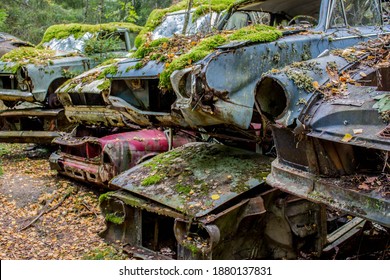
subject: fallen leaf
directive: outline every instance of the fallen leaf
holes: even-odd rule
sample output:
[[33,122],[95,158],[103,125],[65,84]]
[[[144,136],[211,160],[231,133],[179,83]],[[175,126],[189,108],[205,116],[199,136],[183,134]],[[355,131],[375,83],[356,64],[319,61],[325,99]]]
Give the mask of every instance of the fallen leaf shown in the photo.
[[345,134],[343,138],[340,140],[343,142],[350,142],[348,141],[352,140],[353,136],[352,135],[347,133],[348,134]]
[[356,134],[362,134],[363,133],[363,129],[353,129],[353,133]]
[[370,188],[367,184],[363,183],[359,185],[358,188],[358,189],[363,190],[370,190]]
[[215,194],[210,197],[214,200],[217,200],[221,197],[217,194]]
[[359,73],[361,77],[366,77],[368,75],[363,72],[361,72]]

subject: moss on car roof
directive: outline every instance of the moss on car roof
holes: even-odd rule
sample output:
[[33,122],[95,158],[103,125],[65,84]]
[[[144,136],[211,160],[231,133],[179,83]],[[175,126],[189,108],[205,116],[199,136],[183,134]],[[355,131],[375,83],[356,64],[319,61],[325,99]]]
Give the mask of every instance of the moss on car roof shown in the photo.
[[[136,47],[140,46],[145,42],[147,38],[146,34],[154,30],[163,20],[166,14],[186,9],[189,2],[185,0],[178,3],[167,8],[163,9],[157,9],[153,10],[149,16],[147,21],[143,29],[136,38],[135,43]],[[194,18],[201,16],[203,14],[207,13],[211,10],[212,11],[219,12],[226,9],[229,9],[236,0],[193,0],[193,9],[195,7]]]
[[204,58],[211,53],[218,47],[234,41],[246,41],[250,43],[273,42],[282,36],[282,32],[273,27],[265,25],[251,25],[235,31],[222,31],[212,34],[204,35],[203,38],[198,35],[182,37],[184,36],[177,35],[172,38],[163,38],[152,41],[147,37],[148,40],[132,55],[137,58],[142,59],[142,63],[137,64],[135,68],[140,68],[151,60],[156,60],[166,63],[166,67],[160,75],[160,88],[165,89],[171,89],[170,76],[175,70],[179,70],[190,66],[194,63]]
[[47,42],[53,39],[60,39],[68,37],[72,34],[76,39],[81,37],[87,33],[95,33],[100,31],[104,31],[113,32],[120,28],[126,28],[132,32],[137,33],[141,31],[143,28],[132,23],[120,22],[113,22],[111,23],[107,23],[94,25],[74,23],[70,24],[65,24],[53,25],[48,28],[45,32],[42,40],[40,44]]
[[[53,50],[36,48],[34,47],[21,47],[14,49],[9,52],[1,57],[1,61],[14,63],[11,65],[4,65],[7,69],[12,72],[16,72],[21,66],[29,64],[40,65],[47,65],[51,64],[53,59],[57,56],[57,52]],[[79,55],[76,53],[66,53],[66,57],[72,56]]]

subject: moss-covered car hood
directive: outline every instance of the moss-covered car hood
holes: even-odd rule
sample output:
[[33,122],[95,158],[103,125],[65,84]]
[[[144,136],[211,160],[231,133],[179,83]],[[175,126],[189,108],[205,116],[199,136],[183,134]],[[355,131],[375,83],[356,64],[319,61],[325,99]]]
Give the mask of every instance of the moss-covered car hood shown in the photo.
[[115,177],[109,184],[113,187],[124,189],[153,201],[158,202],[172,209],[193,217],[201,217],[211,212],[217,208],[241,195],[262,187],[266,177],[270,171],[271,159],[255,153],[218,144],[202,143],[191,143],[157,156],[145,163],[137,166]]

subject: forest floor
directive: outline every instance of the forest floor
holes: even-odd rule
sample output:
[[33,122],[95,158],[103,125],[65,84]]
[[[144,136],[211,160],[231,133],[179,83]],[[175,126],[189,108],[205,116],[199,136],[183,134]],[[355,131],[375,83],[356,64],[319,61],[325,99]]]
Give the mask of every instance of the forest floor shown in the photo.
[[99,191],[57,175],[55,171],[50,170],[48,159],[50,152],[47,148],[29,149],[30,145],[22,144],[0,144],[0,259],[10,259],[14,260],[23,259],[55,260],[94,259],[126,259],[127,256],[118,251],[113,247],[105,243],[103,239],[97,234],[104,229],[104,218],[101,214],[98,205]]

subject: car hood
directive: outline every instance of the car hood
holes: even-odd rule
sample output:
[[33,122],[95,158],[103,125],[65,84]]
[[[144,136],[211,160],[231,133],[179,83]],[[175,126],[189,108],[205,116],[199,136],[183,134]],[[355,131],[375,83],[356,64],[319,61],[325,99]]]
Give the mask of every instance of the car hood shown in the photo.
[[258,154],[251,152],[218,144],[202,143],[191,143],[165,153],[161,154],[148,161],[120,174],[109,183],[113,187],[124,189],[134,194],[156,202],[189,216],[198,218],[213,212],[228,202],[264,187],[265,178],[270,171],[271,160]]
[[80,54],[73,52],[56,51],[54,55],[49,58],[42,59],[38,59],[26,57],[25,59],[17,62],[11,61],[0,60],[0,73],[8,73],[12,74],[16,73],[19,68],[23,66],[29,68],[40,68],[50,66],[70,66],[74,63],[87,60],[89,59]]

